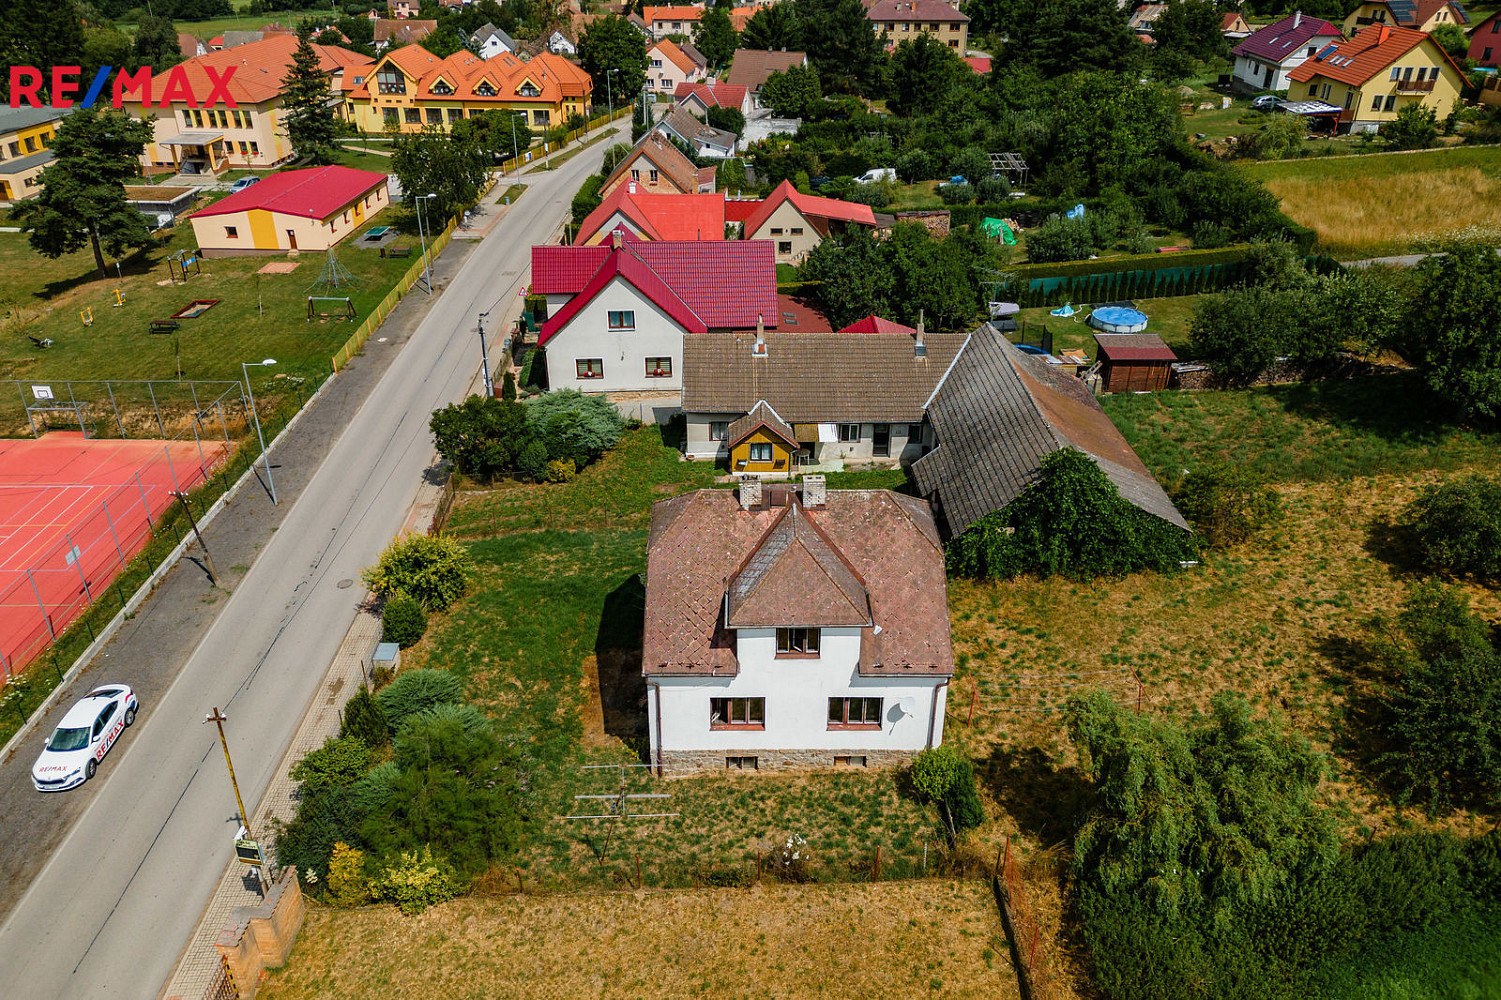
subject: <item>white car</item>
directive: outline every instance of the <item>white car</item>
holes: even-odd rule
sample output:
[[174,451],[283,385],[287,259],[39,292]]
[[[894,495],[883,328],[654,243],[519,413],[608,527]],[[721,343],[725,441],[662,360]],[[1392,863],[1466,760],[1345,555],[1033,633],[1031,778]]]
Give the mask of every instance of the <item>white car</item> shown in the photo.
[[101,761],[124,730],[133,724],[140,704],[130,687],[116,684],[98,687],[69,709],[54,732],[48,737],[44,750],[32,768],[33,785],[41,792],[69,790],[91,779]]

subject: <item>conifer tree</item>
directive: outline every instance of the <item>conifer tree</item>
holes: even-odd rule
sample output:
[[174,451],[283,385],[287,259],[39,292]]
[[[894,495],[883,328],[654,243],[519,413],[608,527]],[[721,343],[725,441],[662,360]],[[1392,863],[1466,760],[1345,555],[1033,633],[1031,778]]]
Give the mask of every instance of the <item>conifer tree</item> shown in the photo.
[[293,58],[293,63],[283,81],[284,91],[282,100],[283,122],[290,142],[297,154],[316,166],[331,163],[334,155],[337,125],[331,104],[329,83],[319,65],[319,57],[312,44],[311,24],[305,20],[299,27],[299,42]]

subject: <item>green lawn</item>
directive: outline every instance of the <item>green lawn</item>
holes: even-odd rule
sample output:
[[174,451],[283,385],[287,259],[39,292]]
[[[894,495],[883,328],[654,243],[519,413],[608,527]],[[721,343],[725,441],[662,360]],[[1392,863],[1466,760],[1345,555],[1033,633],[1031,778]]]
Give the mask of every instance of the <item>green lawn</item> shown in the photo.
[[[96,279],[90,250],[51,260],[32,251],[24,234],[0,233],[0,367],[0,379],[174,379],[180,362],[184,378],[203,380],[240,378],[242,361],[274,357],[280,364],[265,370],[265,392],[275,397],[290,384],[285,379],[328,373],[332,354],[352,335],[358,322],[306,321],[306,297],[328,259],[322,253],[305,253],[291,274],[258,274],[260,267],[283,256],[226,258],[202,262],[203,273],[175,285],[168,279],[167,254],[196,247],[190,223],[174,228],[168,243],[122,263],[123,278]],[[359,279],[350,292],[361,320],[374,308],[413,261],[382,259],[376,250],[359,249],[348,239],[337,250],[337,260]],[[149,335],[150,321],[167,318],[197,299],[218,299],[218,304],[197,318],[183,320],[176,335]],[[0,395],[0,433],[17,433],[18,403]],[[401,210],[389,210],[370,223],[392,223]],[[112,306],[116,287],[125,294],[125,306]],[[28,337],[54,341],[46,350],[35,347]],[[79,312],[91,309],[93,324],[85,326]]]
[[[293,29],[302,18],[317,16],[327,16],[331,13],[328,7],[312,8],[296,11],[281,10],[262,14],[253,14],[246,12],[245,5],[236,4],[237,16],[196,21],[175,20],[177,32],[191,34],[206,41],[230,30],[255,30],[275,22]],[[121,29],[129,32],[134,30],[135,22],[122,19],[116,22]]]
[[[1092,360],[1096,353],[1092,330],[1084,321],[1088,313],[1088,304],[1075,304],[1079,310],[1073,317],[1065,318],[1050,316],[1051,307],[1024,308],[1018,315],[1018,321],[1028,324],[1027,338],[1029,343],[1037,343],[1040,333],[1035,327],[1044,326],[1053,334],[1054,353],[1065,349],[1084,348]],[[1176,348],[1187,347],[1189,328],[1197,296],[1174,296],[1137,300],[1137,306],[1150,317],[1148,330],[1160,336],[1168,345]]]
[[[351,143],[340,147],[334,159],[335,164],[352,168],[387,174],[392,173],[392,156],[368,151],[360,144]],[[382,148],[376,145],[375,149]]]
[[[477,566],[476,587],[409,652],[409,662],[454,670],[466,679],[467,696],[493,715],[497,730],[521,750],[529,768],[531,838],[519,862],[529,881],[559,889],[612,882],[620,863],[640,855],[645,885],[687,885],[710,869],[754,865],[756,852],[797,832],[808,839],[821,879],[846,879],[858,875],[858,864],[880,844],[883,870],[897,876],[920,871],[925,842],[938,837],[933,814],[900,797],[891,771],[822,773],[796,776],[696,777],[657,784],[673,797],[648,811],[681,813],[677,818],[641,821],[617,830],[604,857],[605,824],[557,819],[586,807],[571,796],[606,791],[616,779],[583,765],[641,762],[647,746],[639,661],[647,530],[652,502],[675,493],[711,485],[716,470],[708,464],[681,462],[655,426],[627,432],[620,446],[570,484],[506,484],[461,494],[448,528],[468,544]],[[898,471],[831,479],[831,485],[898,485],[905,477]],[[598,671],[598,701],[591,699],[590,675]],[[637,772],[632,787],[645,787],[651,780]]]
[[1161,479],[1173,479],[1182,469],[1209,460],[1221,460],[1257,470],[1275,481],[1286,482],[1452,470],[1501,462],[1501,437],[1453,422],[1441,402],[1424,388],[1417,373],[1404,372],[1340,381],[1309,382],[1249,390],[1112,395],[1100,402],[1149,468]]

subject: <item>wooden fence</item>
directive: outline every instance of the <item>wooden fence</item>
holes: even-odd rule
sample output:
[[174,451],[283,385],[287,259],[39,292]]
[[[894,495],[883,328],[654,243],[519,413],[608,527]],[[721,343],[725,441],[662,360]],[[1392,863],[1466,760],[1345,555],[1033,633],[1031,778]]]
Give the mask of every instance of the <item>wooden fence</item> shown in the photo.
[[535,163],[542,156],[562,150],[570,143],[587,136],[601,125],[617,120],[633,112],[634,104],[615,109],[613,115],[607,114],[591,120],[585,128],[568,132],[560,142],[556,143],[545,142],[521,153],[519,157],[514,157],[503,162],[500,168],[502,173],[513,173],[521,167]]
[[[425,261],[419,258],[398,281],[387,295],[366,318],[353,335],[331,359],[333,369],[336,373],[357,353],[372,334],[381,326],[385,319],[422,275]],[[458,219],[453,217],[441,233],[437,235],[428,248],[428,257],[435,257],[448,243],[458,225]]]

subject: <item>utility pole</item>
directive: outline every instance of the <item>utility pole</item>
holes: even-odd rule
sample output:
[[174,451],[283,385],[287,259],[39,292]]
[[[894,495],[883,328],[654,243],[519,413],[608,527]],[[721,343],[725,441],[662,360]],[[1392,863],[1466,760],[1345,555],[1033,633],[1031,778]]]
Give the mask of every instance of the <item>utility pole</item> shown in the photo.
[[483,323],[489,312],[488,310],[479,314],[478,321],[478,329],[482,358],[483,383],[487,399],[494,397],[494,388],[488,361]]
[[184,512],[188,517],[192,530],[204,553],[206,568],[210,579],[211,585],[217,587],[218,575],[210,553],[201,534],[188,502],[186,493],[179,491],[174,491],[174,495],[179,501]]
[[[245,832],[245,839],[254,840],[235,775],[223,727],[223,723],[229,720],[216,705],[203,722],[215,722],[223,750],[231,782],[236,798],[241,826]],[[257,865],[257,877],[264,883],[264,875]]]

